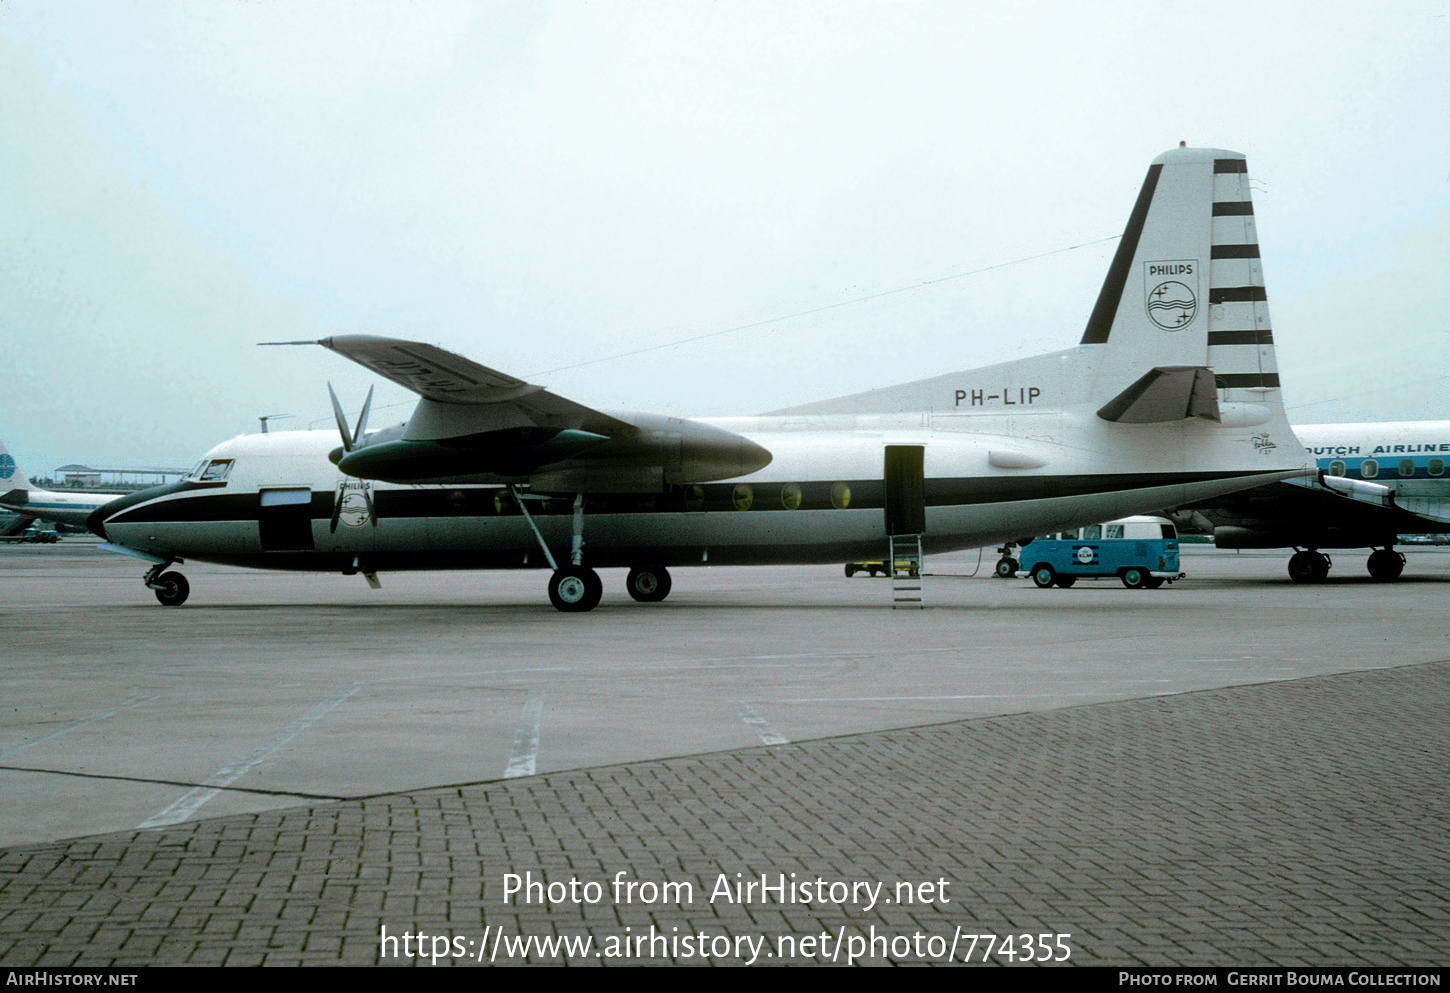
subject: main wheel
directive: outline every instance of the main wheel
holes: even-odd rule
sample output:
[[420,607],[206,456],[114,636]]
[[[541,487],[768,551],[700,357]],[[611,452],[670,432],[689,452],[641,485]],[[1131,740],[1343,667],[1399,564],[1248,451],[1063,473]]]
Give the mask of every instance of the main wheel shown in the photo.
[[1143,569],[1139,567],[1128,567],[1121,572],[1121,580],[1126,588],[1137,589],[1144,587],[1148,578],[1148,573]]
[[[632,598],[640,602],[661,602],[669,594],[672,584],[671,578],[666,568],[650,566],[631,569],[626,580],[627,590]],[[847,565],[847,577],[853,574],[854,566]]]
[[[847,578],[852,578],[857,570],[857,566],[853,563],[847,563],[844,567],[844,573]],[[633,596],[633,590],[632,579],[631,582],[631,593]],[[640,599],[638,596],[636,599]]]
[[549,594],[551,602],[558,610],[566,612],[583,612],[591,610],[598,604],[602,595],[602,582],[595,571],[581,566],[567,566],[554,572],[549,582]]
[[1015,577],[1019,564],[1016,560],[1010,557],[1004,557],[997,562],[995,569],[996,577],[1005,579]]
[[1402,573],[1405,562],[1404,554],[1388,549],[1381,549],[1373,552],[1368,559],[1367,566],[1369,573],[1374,579],[1382,581],[1391,581],[1397,579]]
[[179,606],[186,601],[189,595],[189,583],[183,575],[177,572],[165,572],[154,581],[159,585],[153,589],[157,599],[163,606]]
[[1040,588],[1049,588],[1054,585],[1056,578],[1055,572],[1049,564],[1039,564],[1032,569],[1032,578],[1035,584]]

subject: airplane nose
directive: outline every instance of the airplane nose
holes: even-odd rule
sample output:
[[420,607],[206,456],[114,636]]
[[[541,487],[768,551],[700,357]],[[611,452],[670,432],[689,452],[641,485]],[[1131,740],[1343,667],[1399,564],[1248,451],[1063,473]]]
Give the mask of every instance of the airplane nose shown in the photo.
[[109,536],[105,533],[104,526],[105,521],[110,515],[109,504],[104,504],[89,514],[86,519],[86,526],[93,533],[105,540],[109,540]]

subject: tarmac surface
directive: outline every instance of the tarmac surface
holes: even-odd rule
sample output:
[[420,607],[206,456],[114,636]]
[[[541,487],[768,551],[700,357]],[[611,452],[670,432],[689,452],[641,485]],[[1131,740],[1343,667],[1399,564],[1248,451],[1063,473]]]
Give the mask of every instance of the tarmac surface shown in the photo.
[[1281,554],[1188,553],[1189,580],[1154,592],[1095,582],[1044,592],[1025,582],[971,577],[976,554],[930,559],[924,611],[891,611],[888,583],[820,568],[681,570],[665,604],[634,604],[608,574],[604,604],[589,615],[560,615],[546,604],[542,573],[385,575],[379,592],[354,577],[275,575],[186,566],[194,597],[181,609],[155,605],[133,564],[72,544],[0,549],[5,698],[0,753],[0,965],[559,963],[1061,962],[1108,965],[1438,966],[1450,960],[1450,730],[1450,646],[1442,616],[1450,553],[1414,550],[1401,583],[1370,582],[1359,553],[1339,553],[1328,584],[1290,585]]

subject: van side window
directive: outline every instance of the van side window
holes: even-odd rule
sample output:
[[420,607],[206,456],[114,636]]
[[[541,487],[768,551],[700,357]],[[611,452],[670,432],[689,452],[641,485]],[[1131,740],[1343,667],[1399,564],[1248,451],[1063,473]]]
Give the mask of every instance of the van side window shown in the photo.
[[1124,537],[1124,525],[1118,524],[1110,524],[1105,527],[1107,532],[1106,537],[1109,539],[1120,539]]
[[1084,528],[1082,535],[1083,539],[1090,540],[1102,539],[1102,525],[1092,525]]
[[1161,531],[1161,536],[1165,539],[1177,539],[1176,530],[1174,526],[1170,524],[1160,525]]
[[1345,473],[1346,467],[1345,461],[1335,460],[1330,463],[1328,473],[1330,475],[1343,477]]

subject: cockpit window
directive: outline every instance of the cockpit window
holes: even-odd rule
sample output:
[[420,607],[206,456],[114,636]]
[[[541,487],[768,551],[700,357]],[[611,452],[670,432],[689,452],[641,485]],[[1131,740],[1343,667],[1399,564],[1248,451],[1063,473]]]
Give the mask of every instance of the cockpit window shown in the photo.
[[234,460],[228,459],[219,459],[208,462],[205,466],[199,468],[196,474],[196,479],[201,482],[218,482],[225,481],[228,477],[232,468]]

